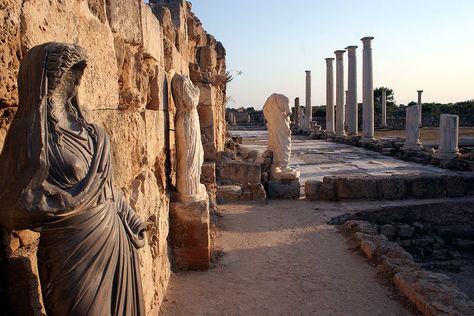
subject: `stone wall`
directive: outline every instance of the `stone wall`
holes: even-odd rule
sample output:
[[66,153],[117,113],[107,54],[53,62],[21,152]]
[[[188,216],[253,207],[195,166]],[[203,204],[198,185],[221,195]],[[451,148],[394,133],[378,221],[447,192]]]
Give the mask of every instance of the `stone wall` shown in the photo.
[[[83,78],[79,94],[85,114],[89,120],[105,128],[111,137],[115,185],[122,190],[132,206],[142,217],[150,222],[146,247],[139,252],[147,314],[156,314],[165,294],[170,273],[170,262],[167,239],[169,228],[169,194],[175,183],[174,104],[170,91],[171,78],[176,73],[189,75],[201,91],[199,110],[204,145],[208,160],[215,160],[217,152],[223,149],[225,137],[224,107],[226,80],[225,50],[222,44],[206,33],[197,17],[191,11],[191,4],[182,0],[156,0],[146,4],[136,0],[33,0],[29,1],[3,0],[0,7],[0,149],[18,103],[16,78],[21,57],[33,46],[49,41],[77,43],[88,51],[89,62]],[[2,231],[3,242],[0,252],[0,267],[6,276],[0,285],[0,303],[8,300],[12,314],[41,315],[41,298],[36,269],[36,249],[38,234],[28,231],[16,232]]]

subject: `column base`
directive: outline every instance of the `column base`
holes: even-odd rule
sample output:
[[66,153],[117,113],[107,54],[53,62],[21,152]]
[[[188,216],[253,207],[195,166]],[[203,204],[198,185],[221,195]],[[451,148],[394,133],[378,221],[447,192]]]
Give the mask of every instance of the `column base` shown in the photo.
[[209,202],[207,197],[199,201],[183,202],[170,202],[170,231],[174,265],[178,270],[207,270],[210,266],[210,231],[209,224],[210,220],[209,211]]
[[439,152],[439,151],[434,154],[434,158],[441,160],[451,160],[456,158],[459,152],[460,151],[443,152]]

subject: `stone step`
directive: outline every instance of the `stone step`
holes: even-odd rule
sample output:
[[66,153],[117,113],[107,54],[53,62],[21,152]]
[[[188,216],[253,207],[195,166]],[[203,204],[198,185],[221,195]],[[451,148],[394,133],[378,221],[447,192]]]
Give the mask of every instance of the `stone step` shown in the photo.
[[254,184],[241,185],[235,184],[217,185],[217,193],[216,197],[219,204],[235,203],[241,201],[250,201],[258,203],[266,203],[266,194],[263,185],[260,183],[252,183]]

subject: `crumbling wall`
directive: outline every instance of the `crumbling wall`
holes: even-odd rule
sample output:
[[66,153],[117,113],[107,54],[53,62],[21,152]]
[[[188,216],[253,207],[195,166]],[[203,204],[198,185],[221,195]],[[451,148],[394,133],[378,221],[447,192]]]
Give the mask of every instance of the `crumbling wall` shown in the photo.
[[[139,251],[145,302],[147,314],[156,314],[163,299],[170,274],[170,261],[167,241],[169,226],[169,193],[175,184],[174,106],[170,86],[174,73],[190,75],[196,85],[213,87],[211,108],[212,116],[204,111],[199,111],[203,132],[203,142],[206,149],[216,152],[223,149],[225,134],[224,110],[225,88],[225,52],[223,46],[204,31],[200,22],[192,13],[190,4],[183,0],[151,1],[149,5],[136,0],[37,0],[25,1],[5,0],[0,3],[0,132],[0,150],[18,102],[16,78],[21,57],[33,46],[50,41],[75,43],[87,49],[89,59],[79,92],[81,103],[87,119],[107,129],[112,145],[115,185],[122,190],[132,206],[149,224],[146,247]],[[41,301],[36,264],[36,247],[39,235],[29,231],[16,232],[2,231],[2,247],[0,253],[0,267],[4,272],[0,276],[0,302],[8,301],[11,314],[41,314]],[[201,63],[204,53],[216,57],[209,63]],[[9,286],[17,290],[8,292]]]

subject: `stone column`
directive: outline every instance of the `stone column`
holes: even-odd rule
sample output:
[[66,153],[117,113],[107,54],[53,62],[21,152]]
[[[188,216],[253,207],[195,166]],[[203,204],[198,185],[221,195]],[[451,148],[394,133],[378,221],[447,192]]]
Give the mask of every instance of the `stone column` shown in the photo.
[[439,150],[435,157],[441,160],[447,160],[456,158],[458,151],[458,140],[459,118],[457,115],[445,114],[440,114],[440,133]]
[[306,70],[306,85],[305,106],[305,113],[305,121],[306,125],[305,127],[309,129],[311,127],[312,117],[311,95],[311,72],[310,70]]
[[345,112],[344,105],[344,79],[343,58],[344,50],[335,50],[336,60],[336,136],[340,137],[345,136],[344,123],[345,119],[344,116]]
[[346,130],[348,127],[348,108],[347,104],[348,96],[348,90],[345,90],[344,103],[344,108],[345,112],[344,117],[344,126]]
[[420,113],[419,118],[420,116],[420,127],[422,127],[422,94],[423,90],[417,90],[418,96],[418,105]]
[[326,116],[326,132],[332,134],[335,132],[334,123],[334,87],[333,62],[334,58],[326,58]]
[[419,110],[417,105],[413,105],[406,108],[406,137],[405,142],[403,148],[405,150],[418,150],[422,148],[421,143],[419,139],[420,135],[419,126]]
[[384,88],[382,91],[382,111],[381,122],[381,126],[382,128],[386,128],[387,127],[386,118],[386,91]]
[[296,97],[294,101],[294,108],[295,106],[294,117],[295,127],[298,128],[299,128],[300,124],[300,105],[300,101],[299,97]]
[[365,37],[360,40],[363,42],[363,139],[374,139],[374,107],[373,84],[372,52],[371,41],[375,38],[371,37]]
[[358,136],[358,114],[357,91],[357,66],[356,52],[357,46],[347,46],[346,49],[348,53],[348,90],[346,103],[347,105],[347,112],[348,116],[346,119],[348,123],[348,132],[350,136]]

